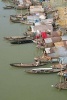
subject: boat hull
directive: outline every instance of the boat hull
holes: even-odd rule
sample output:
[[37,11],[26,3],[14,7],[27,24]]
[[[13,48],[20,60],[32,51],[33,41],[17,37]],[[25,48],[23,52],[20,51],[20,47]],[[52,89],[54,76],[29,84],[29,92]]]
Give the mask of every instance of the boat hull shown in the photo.
[[9,37],[4,37],[5,40],[10,40],[8,41],[15,39],[25,39],[27,37],[25,36],[11,36]]
[[14,6],[4,6],[6,7],[2,7],[5,9],[14,9]]
[[54,58],[54,57],[50,59],[51,58],[46,57],[48,58],[43,58],[38,57],[34,58],[35,61],[39,61],[49,63],[55,63],[59,62],[59,58],[58,57]]
[[25,68],[32,67],[37,67],[42,66],[47,64],[45,63],[43,63],[36,65],[36,63],[25,64],[23,63],[13,63],[9,65],[11,66],[20,68],[19,67]]
[[[38,68],[36,69],[26,70],[27,73],[34,74],[49,74],[56,73],[61,71],[61,69],[57,69],[49,68]],[[63,68],[62,70],[64,70]]]
[[10,43],[13,44],[24,44],[29,43],[33,43],[32,39],[18,39],[14,40],[11,40]]

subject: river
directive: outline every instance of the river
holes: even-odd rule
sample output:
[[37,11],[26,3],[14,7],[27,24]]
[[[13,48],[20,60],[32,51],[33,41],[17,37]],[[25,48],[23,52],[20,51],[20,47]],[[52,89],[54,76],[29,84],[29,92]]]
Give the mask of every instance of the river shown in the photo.
[[[67,100],[67,92],[62,90],[58,90],[50,86],[53,84],[56,84],[60,79],[60,77],[55,74],[39,74],[41,75],[29,74],[25,73],[25,68],[15,68],[10,66],[10,63],[18,62],[22,62],[26,63],[33,62],[34,57],[39,53],[36,48],[35,46],[36,45],[32,43],[30,44],[13,45],[12,46],[9,42],[5,41],[3,37],[8,36],[23,35],[23,31],[24,33],[27,29],[27,26],[24,25],[11,23],[9,19],[10,15],[10,14],[14,14],[17,12],[14,10],[4,10],[3,8],[5,5],[5,3],[0,0],[0,100]],[[46,67],[51,65],[47,64]]]

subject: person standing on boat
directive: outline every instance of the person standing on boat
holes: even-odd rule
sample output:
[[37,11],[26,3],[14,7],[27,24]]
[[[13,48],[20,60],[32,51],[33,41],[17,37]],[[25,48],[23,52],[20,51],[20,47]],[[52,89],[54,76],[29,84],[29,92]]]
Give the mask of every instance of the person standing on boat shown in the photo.
[[37,67],[40,63],[39,59],[37,62],[36,60],[36,65]]
[[53,59],[49,56],[48,55],[44,49],[42,58],[46,58],[44,59],[51,61]]

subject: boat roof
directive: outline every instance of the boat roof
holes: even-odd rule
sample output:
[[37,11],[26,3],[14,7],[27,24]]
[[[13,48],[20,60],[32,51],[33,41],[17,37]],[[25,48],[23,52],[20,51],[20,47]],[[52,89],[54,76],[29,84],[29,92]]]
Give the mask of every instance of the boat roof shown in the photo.
[[37,68],[35,69],[31,69],[34,70],[51,70],[53,68]]

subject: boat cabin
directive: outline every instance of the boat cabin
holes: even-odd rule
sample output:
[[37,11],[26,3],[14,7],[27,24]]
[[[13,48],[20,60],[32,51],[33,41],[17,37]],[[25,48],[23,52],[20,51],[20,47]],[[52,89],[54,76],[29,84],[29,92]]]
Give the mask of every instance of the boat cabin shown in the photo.
[[52,70],[52,68],[38,68],[36,69],[32,69],[32,72],[49,72],[47,71]]

